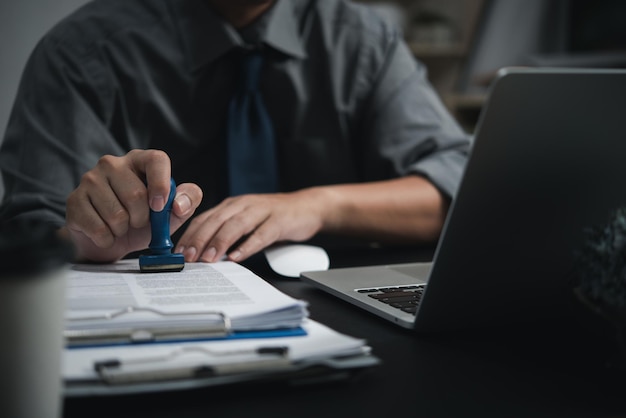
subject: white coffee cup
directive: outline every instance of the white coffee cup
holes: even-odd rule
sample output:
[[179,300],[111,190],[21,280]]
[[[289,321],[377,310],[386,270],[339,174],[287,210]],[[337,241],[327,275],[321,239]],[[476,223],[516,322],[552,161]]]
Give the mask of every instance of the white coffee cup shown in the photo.
[[62,408],[61,356],[64,344],[63,329],[65,304],[66,262],[69,252],[67,246],[57,239],[53,230],[40,224],[30,223],[22,223],[9,226],[2,225],[0,232],[0,371],[0,417],[13,418],[56,418],[61,416]]

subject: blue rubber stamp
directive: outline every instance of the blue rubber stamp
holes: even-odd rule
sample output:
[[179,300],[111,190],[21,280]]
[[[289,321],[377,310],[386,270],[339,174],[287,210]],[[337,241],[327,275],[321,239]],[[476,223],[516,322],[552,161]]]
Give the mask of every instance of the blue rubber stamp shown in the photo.
[[150,213],[151,232],[152,236],[149,245],[150,253],[139,257],[139,261],[140,271],[152,273],[157,272],[177,272],[182,270],[185,264],[183,255],[179,253],[172,253],[173,244],[170,235],[170,218],[171,210],[176,191],[176,184],[172,178],[167,202],[163,210],[159,212],[154,212],[151,208]]

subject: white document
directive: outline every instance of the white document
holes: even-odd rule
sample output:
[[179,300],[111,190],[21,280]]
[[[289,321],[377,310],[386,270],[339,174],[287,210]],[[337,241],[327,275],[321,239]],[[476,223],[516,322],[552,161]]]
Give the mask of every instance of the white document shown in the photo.
[[[137,260],[127,260],[111,265],[74,265],[70,272],[67,289],[66,338],[69,332],[82,333],[103,332],[109,343],[97,343],[93,338],[84,343],[68,344],[63,353],[63,375],[66,396],[107,395],[181,389],[233,383],[271,377],[290,377],[302,372],[308,377],[312,373],[328,373],[343,376],[351,370],[359,370],[379,363],[363,340],[344,335],[309,319],[306,304],[283,293],[244,267],[232,262],[204,263],[187,263],[183,271],[171,273],[140,273]],[[170,340],[147,339],[143,341],[110,338],[117,332],[133,332],[161,327],[175,331],[188,330],[195,326],[221,322],[213,312],[218,312],[229,320],[232,333],[211,338],[178,338],[181,334],[174,334]],[[239,330],[259,332],[243,334]]]
[[243,339],[229,339],[168,344],[121,345],[105,347],[77,348],[69,348],[64,351],[63,374],[65,381],[97,380],[99,377],[94,367],[95,363],[114,360],[119,361],[121,365],[137,362],[149,368],[159,369],[190,364],[203,365],[242,363],[256,359],[258,355],[253,352],[254,348],[283,346],[288,348],[287,358],[292,362],[307,360],[319,360],[330,357],[362,354],[366,348],[363,340],[347,336],[309,319],[302,325],[308,333],[304,336]]
[[221,323],[225,317],[230,321],[229,328],[235,331],[262,330],[298,327],[308,315],[305,302],[294,299],[280,291],[241,265],[225,261],[211,264],[203,263],[187,263],[181,272],[161,273],[140,273],[137,260],[124,260],[110,265],[74,265],[69,274],[67,290],[66,330],[125,327],[134,328],[145,326],[166,327],[187,326],[197,323]]

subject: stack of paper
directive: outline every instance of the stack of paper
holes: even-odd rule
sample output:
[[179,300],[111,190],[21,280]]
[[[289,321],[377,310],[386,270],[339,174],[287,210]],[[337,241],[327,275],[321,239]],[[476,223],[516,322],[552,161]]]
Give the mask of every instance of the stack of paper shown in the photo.
[[66,336],[70,345],[85,343],[101,343],[131,340],[171,339],[175,334],[182,338],[216,336],[246,331],[296,330],[308,315],[305,302],[294,299],[279,291],[247,269],[235,263],[223,262],[214,264],[198,263],[187,263],[182,272],[166,273],[140,273],[136,260],[125,260],[116,264],[103,266],[85,265],[75,265],[71,270],[68,282],[66,322]]
[[68,281],[65,337],[67,341],[63,362],[63,373],[66,394],[70,396],[97,395],[180,389],[266,379],[290,379],[347,376],[358,370],[378,363],[365,341],[341,334],[309,319],[305,302],[289,297],[244,267],[231,262],[207,263],[187,263],[182,273],[140,273],[137,260],[126,260],[112,265],[76,265],[72,267]]
[[303,326],[306,331],[305,336],[250,339],[227,339],[169,344],[125,345],[72,349],[65,349],[63,361],[63,373],[66,396],[114,395],[169,390],[178,390],[199,387],[278,379],[292,381],[298,384],[349,377],[357,371],[379,364],[379,360],[370,353],[370,349],[364,341],[341,334],[312,320],[306,320]]

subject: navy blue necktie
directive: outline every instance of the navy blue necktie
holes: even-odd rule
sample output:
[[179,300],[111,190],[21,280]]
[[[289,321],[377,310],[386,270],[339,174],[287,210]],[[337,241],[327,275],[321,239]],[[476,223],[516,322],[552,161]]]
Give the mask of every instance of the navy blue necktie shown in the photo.
[[256,51],[242,56],[241,74],[235,95],[229,105],[228,114],[227,139],[229,190],[231,196],[249,193],[269,193],[278,191],[278,179],[274,132],[270,118],[259,91],[259,80],[263,62],[260,52]]

